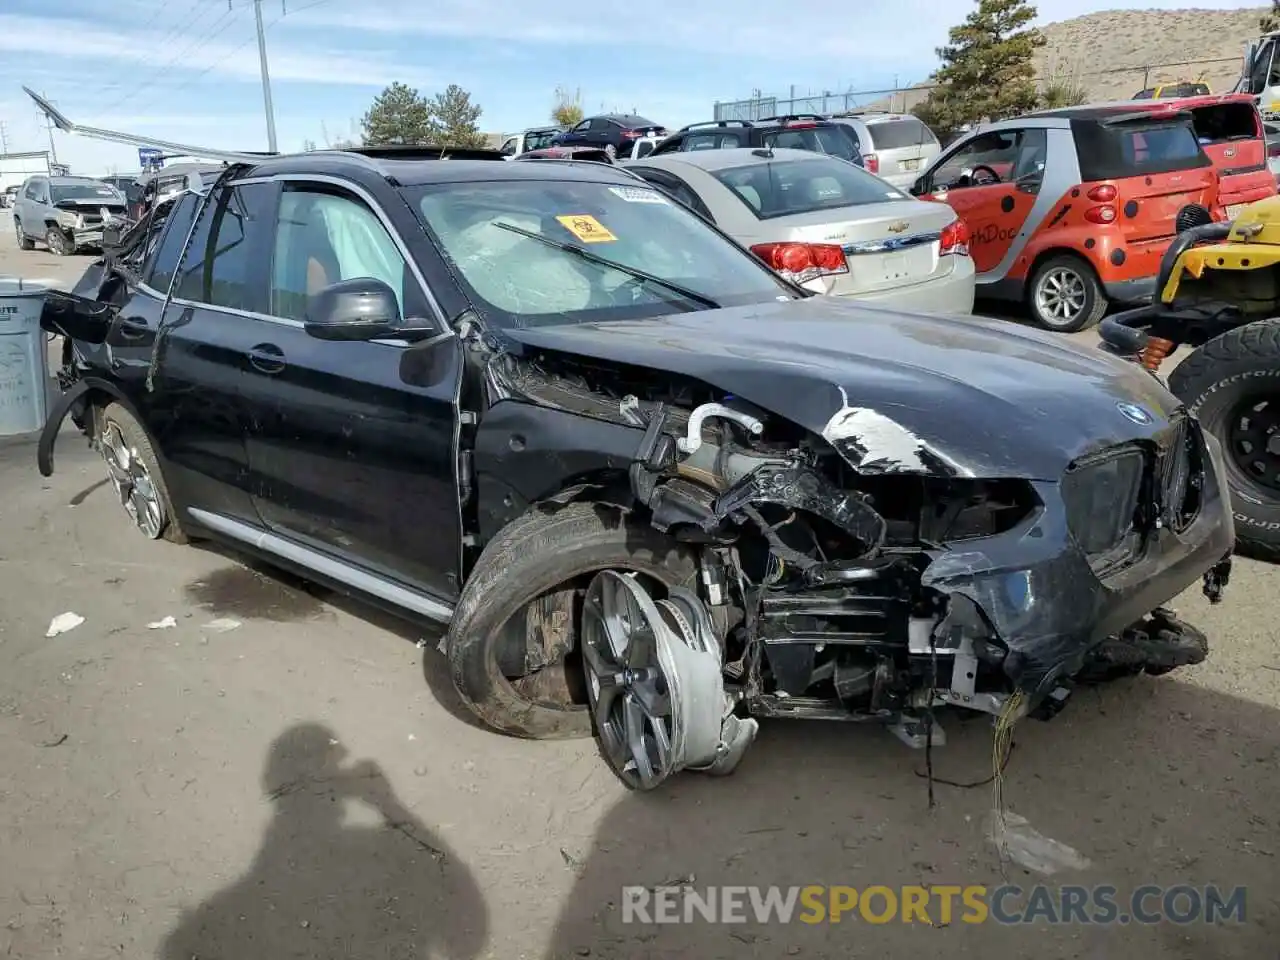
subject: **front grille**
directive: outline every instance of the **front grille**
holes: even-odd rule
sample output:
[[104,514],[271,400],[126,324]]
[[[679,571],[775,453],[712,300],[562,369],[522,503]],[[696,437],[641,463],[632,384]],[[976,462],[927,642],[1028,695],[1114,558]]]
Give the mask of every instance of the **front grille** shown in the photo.
[[1181,417],[1172,424],[1167,443],[1157,453],[1153,474],[1158,494],[1157,515],[1160,522],[1177,532],[1183,531],[1194,521],[1200,510],[1200,495],[1203,484],[1203,452],[1205,448],[1198,422],[1188,417]]

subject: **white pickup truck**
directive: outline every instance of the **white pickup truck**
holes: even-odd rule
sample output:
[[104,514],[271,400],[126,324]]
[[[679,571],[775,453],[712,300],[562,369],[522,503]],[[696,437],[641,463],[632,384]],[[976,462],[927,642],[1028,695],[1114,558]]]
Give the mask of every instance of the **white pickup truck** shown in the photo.
[[530,128],[506,138],[500,147],[500,151],[506,160],[511,160],[529,151],[541,149],[548,147],[555,135],[566,130],[566,126],[550,125],[544,127]]

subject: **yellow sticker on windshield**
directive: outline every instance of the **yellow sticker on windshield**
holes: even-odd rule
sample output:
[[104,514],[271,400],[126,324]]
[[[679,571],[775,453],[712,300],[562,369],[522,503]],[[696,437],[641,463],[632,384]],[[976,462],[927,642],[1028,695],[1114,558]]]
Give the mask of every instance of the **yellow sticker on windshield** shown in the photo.
[[595,218],[589,215],[567,215],[555,217],[558,221],[578,239],[584,243],[614,242],[618,238]]

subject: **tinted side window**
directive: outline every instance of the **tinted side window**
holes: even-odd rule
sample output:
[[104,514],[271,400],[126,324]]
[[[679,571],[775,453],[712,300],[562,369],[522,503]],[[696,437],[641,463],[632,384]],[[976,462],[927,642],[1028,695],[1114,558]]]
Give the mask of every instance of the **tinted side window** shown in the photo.
[[224,189],[207,204],[191,246],[176,295],[184,299],[222,307],[252,311],[261,304],[251,278],[256,275],[250,251],[253,241],[258,240],[270,211],[265,208],[274,192],[269,184],[249,184]]
[[[353,196],[312,188],[288,189],[281,198],[274,248],[269,312],[274,316],[303,321],[309,297],[335,282],[367,277],[383,281],[395,292],[402,317],[406,316],[406,262],[378,216]],[[410,297],[411,313],[421,313],[415,297]]]
[[607,130],[613,125],[610,121],[604,118],[595,118],[590,121],[589,129],[594,132]]
[[177,266],[179,257],[190,230],[191,222],[200,199],[193,194],[187,194],[178,200],[167,216],[160,245],[150,265],[150,272],[146,282],[154,289],[162,293],[167,292]]

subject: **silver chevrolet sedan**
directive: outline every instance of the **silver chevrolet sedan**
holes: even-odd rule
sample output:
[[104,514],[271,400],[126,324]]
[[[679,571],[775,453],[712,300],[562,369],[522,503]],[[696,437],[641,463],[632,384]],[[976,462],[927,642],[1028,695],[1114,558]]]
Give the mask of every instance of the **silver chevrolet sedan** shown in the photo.
[[743,148],[680,152],[626,162],[621,165],[688,206],[788,278],[816,292],[876,301],[898,308],[940,313],[970,314],[974,305],[975,272],[968,248],[968,228],[948,205],[917,199],[846,161],[802,150]]

